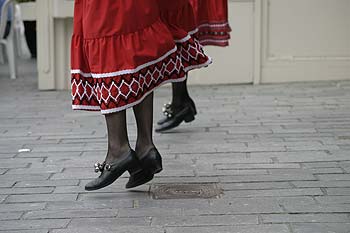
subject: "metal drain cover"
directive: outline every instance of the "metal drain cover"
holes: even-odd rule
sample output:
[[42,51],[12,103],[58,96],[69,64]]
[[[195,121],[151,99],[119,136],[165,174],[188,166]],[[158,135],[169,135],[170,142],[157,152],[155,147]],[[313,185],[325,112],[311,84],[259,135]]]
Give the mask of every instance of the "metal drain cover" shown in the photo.
[[179,184],[153,184],[151,187],[151,195],[153,199],[198,199],[217,198],[224,193],[222,189],[218,187],[217,183],[193,184],[194,183],[186,184],[183,183]]

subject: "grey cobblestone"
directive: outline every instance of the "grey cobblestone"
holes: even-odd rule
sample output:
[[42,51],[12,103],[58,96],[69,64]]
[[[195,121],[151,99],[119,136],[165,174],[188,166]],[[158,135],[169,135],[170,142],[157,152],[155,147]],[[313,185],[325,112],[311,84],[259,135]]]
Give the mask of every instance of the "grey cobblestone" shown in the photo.
[[40,210],[44,209],[46,205],[46,203],[15,203],[13,204],[0,204],[0,212],[4,212],[6,213],[14,211],[25,211]]
[[322,204],[350,204],[350,196],[324,196],[320,197],[317,197],[316,200]]
[[306,189],[283,189],[263,190],[248,190],[230,191],[226,191],[224,197],[222,198],[243,197],[271,197],[275,196],[279,197],[286,196],[319,196],[323,195],[323,192],[318,188],[308,188]]
[[337,224],[331,223],[324,224],[320,223],[309,223],[305,224],[292,224],[292,227],[295,233],[315,233],[313,232],[322,233],[331,233],[329,232],[336,233],[348,233],[350,228],[350,224],[348,223]]
[[72,179],[73,180],[65,180],[61,179],[63,180],[53,180],[35,181],[20,181],[15,184],[15,187],[54,187],[67,186],[78,185],[80,181]]
[[327,188],[326,190],[327,194],[332,196],[333,195],[342,196],[346,196],[346,195],[350,196],[350,188]]
[[328,187],[350,187],[350,181],[296,181],[291,183],[293,184],[293,185],[300,188],[313,187],[327,188]]
[[1,221],[0,230],[0,231],[17,230],[38,229],[60,228],[65,228],[68,224],[70,220],[66,219],[47,219],[43,220],[11,220]]
[[350,220],[349,216],[346,214],[270,214],[268,215],[262,215],[262,217],[263,223],[267,224],[280,223],[313,223],[317,222],[324,223],[348,223]]
[[76,200],[77,198],[77,194],[34,194],[30,195],[11,195],[7,198],[6,203],[33,203],[38,202],[67,201]]
[[[168,133],[154,135],[156,144],[163,157],[164,169],[151,183],[130,191],[123,189],[128,178],[127,174],[108,188],[91,193],[84,190],[84,185],[95,176],[92,165],[97,161],[102,161],[107,152],[107,136],[104,118],[99,114],[88,112],[75,112],[71,110],[69,92],[37,91],[34,64],[30,61],[20,65],[25,74],[16,80],[10,80],[0,75],[0,192],[0,231],[10,233],[81,233],[90,232],[103,233],[107,232],[136,233],[212,232],[269,233],[348,233],[350,208],[350,159],[349,155],[350,143],[350,81],[252,86],[247,85],[190,87],[191,95],[195,100],[198,111],[196,121],[183,125]],[[215,183],[224,191],[220,197],[213,199],[189,199],[153,200],[149,185],[200,184]],[[169,99],[170,88],[165,86],[155,93],[155,113],[160,113],[162,104]],[[136,144],[136,127],[131,110],[127,112],[131,146]],[[26,148],[32,150],[23,154],[17,151]]]
[[7,197],[7,195],[0,195],[0,203],[2,203]]
[[14,194],[43,194],[52,193],[54,189],[53,187],[39,187],[35,188],[0,188],[0,194],[7,194],[5,195]]
[[116,233],[163,233],[165,232],[163,228],[159,227],[155,227],[135,226],[119,226],[115,224],[111,224],[113,225],[105,226],[106,225],[98,226],[89,226],[89,228],[84,227],[72,228],[65,229],[53,230],[52,233],[86,233],[87,231],[97,233],[115,232]]
[[0,221],[5,220],[15,220],[20,219],[23,214],[23,212],[0,212]]
[[152,218],[152,226],[174,226],[172,227],[181,226],[221,226],[244,225],[258,225],[258,216],[250,215],[208,215],[206,216],[186,216],[156,217]]
[[31,211],[27,213],[23,216],[23,219],[61,219],[82,218],[107,218],[116,217],[118,213],[118,210],[108,209],[99,209],[98,211],[86,210],[69,210],[61,211],[63,210],[49,211]]
[[34,230],[19,230],[11,231],[13,230],[9,231],[4,231],[7,233],[48,233],[49,231],[49,229],[38,229]]
[[213,227],[182,227],[166,228],[166,232],[169,233],[191,233],[195,232],[208,233],[230,233],[234,232],[247,233],[258,233],[256,232],[263,233],[290,233],[289,229],[287,225],[277,224],[273,224],[275,225],[243,226],[233,226],[227,227],[229,226]]

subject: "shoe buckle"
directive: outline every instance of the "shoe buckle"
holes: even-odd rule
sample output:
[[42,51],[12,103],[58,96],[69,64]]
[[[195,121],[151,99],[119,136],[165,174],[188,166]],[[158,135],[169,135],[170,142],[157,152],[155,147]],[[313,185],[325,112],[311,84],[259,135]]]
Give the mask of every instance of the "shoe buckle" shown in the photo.
[[[94,169],[95,173],[101,172],[102,173],[106,166],[106,164],[104,161],[102,164],[98,162],[96,164],[95,162]],[[109,168],[110,170],[110,166],[109,164]]]

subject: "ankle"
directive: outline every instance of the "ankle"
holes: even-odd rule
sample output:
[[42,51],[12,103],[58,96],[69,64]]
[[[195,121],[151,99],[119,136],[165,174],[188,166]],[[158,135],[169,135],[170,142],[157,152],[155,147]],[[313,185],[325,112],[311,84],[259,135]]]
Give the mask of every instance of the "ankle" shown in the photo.
[[122,157],[130,152],[131,149],[129,145],[122,145],[124,146],[114,147],[109,147],[107,156],[106,157],[106,163],[111,162],[117,159]]
[[172,107],[176,108],[180,108],[187,104],[192,104],[193,102],[193,100],[188,96],[184,96],[186,97],[182,97],[181,99],[173,99],[171,103]]
[[135,150],[138,157],[141,158],[146,154],[152,149],[156,147],[155,146],[153,143],[149,143],[149,144],[136,145]]

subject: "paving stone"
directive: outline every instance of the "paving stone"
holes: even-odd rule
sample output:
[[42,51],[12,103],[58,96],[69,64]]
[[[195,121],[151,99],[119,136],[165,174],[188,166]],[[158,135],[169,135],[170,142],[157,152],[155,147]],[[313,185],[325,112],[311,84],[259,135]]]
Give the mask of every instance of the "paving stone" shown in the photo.
[[71,180],[53,180],[35,181],[21,181],[16,183],[15,186],[16,187],[53,187],[68,186],[77,185],[79,184],[79,180],[75,180],[73,179]]
[[224,190],[228,190],[226,191],[233,190],[257,190],[276,189],[288,189],[292,188],[291,184],[287,182],[254,182],[250,183],[225,183],[220,185],[220,187]]
[[84,226],[84,228],[89,229],[95,227],[101,227],[108,226],[108,228],[114,228],[118,226],[150,226],[150,223],[151,219],[149,218],[140,217],[137,217],[133,218],[86,218],[74,219],[70,222],[69,227],[70,228],[78,228],[82,226]]
[[[196,102],[198,113],[196,121],[183,125],[168,133],[154,135],[156,144],[163,156],[164,171],[156,176],[152,182],[128,192],[123,189],[128,177],[127,173],[112,186],[91,193],[84,190],[84,185],[94,177],[93,164],[103,159],[107,149],[107,137],[104,117],[99,114],[87,112],[72,112],[69,92],[37,91],[35,61],[21,61],[21,74],[17,80],[9,80],[0,71],[0,200],[6,198],[0,206],[0,227],[19,226],[18,230],[0,228],[5,232],[27,233],[134,232],[151,233],[178,232],[220,232],[261,233],[340,232],[348,228],[346,218],[349,213],[350,163],[349,153],[350,145],[350,81],[321,82],[254,86],[246,85],[235,85],[191,87],[191,94]],[[149,185],[169,184],[200,184],[217,183],[224,191],[224,195],[217,199],[165,200],[154,200],[150,198]],[[155,101],[155,112],[160,113],[162,104],[168,101],[171,87],[157,89]],[[127,112],[130,143],[135,146],[137,129],[132,110]],[[22,148],[33,149],[28,153],[17,153]],[[66,221],[55,226],[57,220]],[[46,108],[41,104],[44,99]],[[160,118],[158,113],[154,121]]]
[[221,226],[242,225],[256,225],[259,223],[258,216],[250,215],[208,215],[206,216],[186,216],[156,217],[152,218],[152,226]]
[[333,196],[344,196],[348,195],[350,198],[350,188],[327,188],[326,191],[328,195]]
[[9,170],[7,169],[0,169],[0,175],[1,175],[7,172]]
[[19,230],[43,229],[54,228],[65,228],[68,224],[70,220],[68,219],[47,219],[43,220],[11,220],[1,221],[0,230],[0,231]]
[[316,200],[322,204],[350,204],[350,196],[325,196],[321,197],[316,197]]
[[215,168],[221,170],[225,170],[244,169],[281,169],[285,168],[288,169],[292,169],[294,168],[299,169],[300,167],[300,165],[295,163],[280,163],[268,164],[264,164],[258,163],[260,164],[219,164],[215,165]]
[[292,184],[297,187],[299,188],[316,187],[324,188],[331,187],[346,187],[350,188],[350,181],[293,181]]
[[93,179],[97,177],[93,170],[90,168],[82,168],[80,169],[66,169],[64,172],[60,173],[56,173],[49,179],[54,180],[58,180],[62,179],[66,180],[73,179]]
[[69,201],[76,200],[78,195],[76,194],[33,194],[31,195],[11,195],[7,198],[6,202],[9,203],[25,203],[40,202],[44,202],[63,201]]
[[[102,200],[106,199],[110,200],[117,199],[130,199],[135,200],[133,199],[144,200],[148,200],[150,199],[150,195],[148,191],[146,192],[134,192],[114,193],[88,193],[80,194],[78,200],[81,201],[87,201]],[[59,195],[61,194],[56,194]]]
[[323,181],[350,181],[350,174],[326,174],[322,175],[317,175],[318,178]]
[[264,224],[286,223],[316,223],[314,222],[323,223],[348,223],[350,219],[348,215],[346,214],[266,214],[261,216]]
[[47,180],[50,176],[50,174],[46,173],[42,173],[44,174],[5,174],[0,176],[0,183],[3,182],[12,182],[25,181],[42,180]]
[[289,212],[287,213],[345,213],[350,212],[350,204],[334,204],[330,205],[326,204],[313,204],[309,205],[291,204],[284,204],[284,208]]
[[219,170],[211,169],[200,167],[196,167],[195,173],[199,176],[225,176],[244,175],[267,175],[269,174],[267,170],[261,169],[250,169],[242,170],[244,169],[232,170]]
[[226,191],[223,197],[222,198],[243,197],[266,197],[275,196],[279,197],[286,196],[318,196],[323,195],[323,192],[318,188],[307,188],[305,189],[283,189],[263,190],[248,190],[230,191]]
[[170,217],[181,216],[182,214],[182,208],[163,208],[156,207],[152,207],[148,208],[121,208],[118,214],[118,217],[124,218],[137,217],[165,217],[169,216]]
[[184,213],[187,217],[187,215],[223,215],[241,214],[276,213],[280,213],[284,212],[280,205],[273,200],[262,199],[236,198],[234,199],[225,201],[223,200],[219,202],[215,202],[207,207],[200,206],[188,208],[184,209]]
[[284,181],[297,181],[302,180],[309,181],[316,180],[316,179],[313,175],[307,174],[299,174],[295,173],[297,174],[286,174],[266,175],[259,175],[243,176],[228,176],[220,177],[220,182],[234,183],[249,182],[270,182],[275,181],[273,182]]
[[203,226],[195,227],[180,227],[166,228],[166,232],[169,233],[191,233],[195,232],[208,233],[230,233],[234,232],[245,233],[257,233],[255,232],[264,233],[290,233],[289,229],[288,229],[287,225],[277,224],[273,224],[275,225],[267,225],[245,226],[211,226],[207,227]]
[[115,224],[113,224],[109,226],[95,226],[83,227],[73,228],[63,229],[53,230],[52,233],[84,233],[88,232],[101,233],[111,232],[122,233],[163,233],[165,232],[163,228],[158,227],[140,226],[131,226],[133,225],[127,226],[119,226]]
[[259,152],[253,153],[251,153],[251,157],[254,158],[266,157],[275,158],[280,163],[296,163],[317,162],[327,162],[342,161],[346,161],[349,159],[348,155],[342,154],[343,153],[335,154],[328,154],[327,152],[321,151],[301,151],[299,152],[292,151],[288,152],[268,152],[270,153],[263,152],[257,153]]
[[52,193],[54,189],[53,187],[40,187],[36,188],[0,188],[0,194],[7,194],[5,195],[14,194],[43,194]]
[[0,184],[0,188],[9,188],[15,185],[16,182],[14,181],[2,181]]
[[9,196],[6,195],[0,195],[0,203],[1,203]]
[[316,174],[342,174],[345,172],[340,168],[316,168],[314,169],[308,169],[311,173]]
[[94,201],[92,200],[88,202],[76,201],[64,201],[48,202],[47,205],[46,210],[54,211],[57,210],[65,211],[66,210],[90,210],[92,211],[100,209],[113,209],[132,208],[134,205],[135,201],[130,199],[118,200],[114,199],[110,200],[109,199],[106,199],[102,200],[98,200]]
[[20,219],[23,214],[23,212],[0,212],[0,221],[5,220],[15,220]]
[[38,163],[43,162],[44,159],[42,158],[20,158],[14,157],[16,158],[0,159],[1,168],[23,168],[28,166],[28,164],[34,163]]
[[47,229],[38,229],[34,230],[20,230],[10,231],[6,231],[6,233],[49,233],[49,230]]
[[348,223],[308,223],[306,224],[292,224],[292,227],[295,233],[316,233],[314,232],[321,233],[348,233],[350,228],[350,224]]
[[37,174],[54,173],[59,173],[63,171],[63,168],[43,168],[39,169],[35,168],[18,168],[16,169],[11,169],[5,174]]
[[69,210],[61,211],[63,210],[49,211],[45,210],[27,212],[23,217],[23,219],[61,219],[82,218],[107,218],[116,217],[118,213],[118,210],[114,209],[99,209],[98,211],[86,210]]
[[0,204],[0,212],[5,212],[5,213],[17,211],[26,211],[37,210],[41,210],[45,208],[46,204],[47,203],[19,203],[21,204],[15,203],[17,204]]

